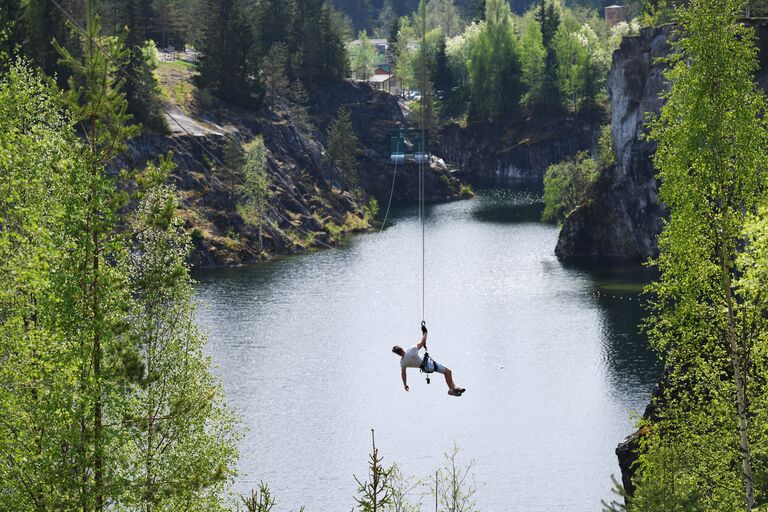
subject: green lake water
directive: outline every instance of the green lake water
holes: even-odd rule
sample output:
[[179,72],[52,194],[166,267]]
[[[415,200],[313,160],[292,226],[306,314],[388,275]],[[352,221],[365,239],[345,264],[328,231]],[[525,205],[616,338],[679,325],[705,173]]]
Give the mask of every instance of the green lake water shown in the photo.
[[[435,359],[453,369],[457,383],[468,390],[462,398],[450,397],[440,375],[428,386],[417,370],[410,371],[410,393],[402,389],[398,361],[390,351],[393,344],[410,346],[418,342],[421,313],[421,238],[416,209],[400,209],[384,233],[355,236],[342,248],[286,258],[250,268],[198,272],[198,296],[204,305],[198,317],[209,335],[209,347],[231,405],[239,412],[247,429],[242,441],[238,490],[245,492],[262,480],[271,484],[281,512],[307,505],[307,511],[349,511],[357,487],[352,475],[365,476],[372,427],[385,463],[397,462],[405,473],[429,480],[454,443],[461,447],[460,462],[473,460],[478,504],[482,511],[600,511],[600,499],[611,498],[611,474],[620,474],[613,449],[633,429],[632,413],[643,411],[661,369],[637,328],[643,316],[639,291],[652,276],[639,267],[563,265],[553,254],[558,228],[540,223],[541,193],[523,186],[481,189],[475,199],[429,207],[426,219],[426,318],[430,331],[429,349]],[[433,510],[434,497],[424,497],[424,510]]]

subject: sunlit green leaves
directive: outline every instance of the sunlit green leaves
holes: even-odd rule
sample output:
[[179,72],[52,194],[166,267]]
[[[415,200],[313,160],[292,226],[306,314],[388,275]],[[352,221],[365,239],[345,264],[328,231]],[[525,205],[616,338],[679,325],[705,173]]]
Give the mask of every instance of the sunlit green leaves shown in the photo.
[[[767,106],[764,94],[756,86],[754,76],[757,66],[754,30],[736,22],[741,4],[732,0],[693,0],[689,8],[679,11],[678,29],[666,76],[672,86],[660,118],[652,125],[651,136],[659,145],[653,161],[659,171],[661,200],[671,211],[659,240],[661,253],[655,262],[662,278],[648,289],[653,298],[652,313],[648,326],[651,342],[665,360],[667,370],[654,417],[644,424],[636,494],[630,510],[748,510],[752,483],[757,483],[757,504],[767,500],[759,483],[766,480],[765,452],[768,441],[765,416],[759,409],[766,401],[766,347],[768,335],[763,319],[768,311],[759,291],[768,285],[762,265],[766,192],[765,176],[768,135],[765,120]],[[746,411],[740,411],[739,402],[746,403]]]

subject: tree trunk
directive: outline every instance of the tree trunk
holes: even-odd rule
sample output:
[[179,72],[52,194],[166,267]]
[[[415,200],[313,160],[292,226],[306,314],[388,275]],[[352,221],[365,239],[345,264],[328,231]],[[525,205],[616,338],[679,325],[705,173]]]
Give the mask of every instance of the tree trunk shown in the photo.
[[104,508],[103,469],[103,438],[103,418],[102,373],[101,362],[102,364],[101,324],[98,291],[99,261],[100,257],[99,250],[99,241],[97,233],[94,229],[93,238],[94,247],[93,264],[93,302],[92,307],[94,327],[93,346],[93,367],[95,387],[95,398],[93,411],[94,419],[94,480],[96,495],[95,511],[102,512]]
[[[90,226],[93,246],[92,265],[92,312],[93,331],[92,350],[93,376],[95,385],[93,413],[94,429],[94,466],[95,512],[104,512],[103,465],[102,440],[103,434],[103,418],[102,375],[101,317],[99,303],[100,244],[99,236],[98,211],[94,202],[91,211],[93,222]],[[91,116],[91,149],[93,161],[92,178],[95,182],[99,174],[99,166],[97,160],[98,149],[96,145],[97,138],[96,117]],[[93,191],[91,201],[96,202],[97,192]]]
[[746,393],[746,382],[742,370],[743,357],[737,338],[733,296],[728,253],[727,212],[726,205],[723,215],[723,228],[721,242],[721,268],[723,275],[723,288],[727,305],[728,326],[727,331],[729,352],[733,373],[733,378],[735,387],[738,418],[739,446],[742,465],[743,480],[745,493],[745,510],[749,512],[755,507],[755,501],[754,484],[751,451],[748,429],[748,407]]

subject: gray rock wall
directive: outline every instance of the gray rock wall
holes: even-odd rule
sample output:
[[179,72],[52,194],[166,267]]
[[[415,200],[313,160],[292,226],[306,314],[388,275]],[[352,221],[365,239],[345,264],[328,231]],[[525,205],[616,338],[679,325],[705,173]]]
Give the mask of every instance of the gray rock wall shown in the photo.
[[657,235],[661,230],[664,207],[658,203],[656,174],[651,161],[656,145],[643,137],[647,132],[646,125],[652,115],[659,114],[662,104],[661,93],[666,89],[662,74],[665,67],[658,59],[668,55],[672,26],[643,29],[639,36],[625,37],[619,49],[614,52],[612,66],[608,80],[608,90],[611,103],[612,136],[616,164],[605,171],[593,189],[590,199],[571,213],[564,223],[555,252],[561,258],[603,257],[630,260],[642,260],[657,254]]
[[516,127],[509,128],[480,124],[473,125],[463,128],[455,124],[444,127],[437,136],[437,151],[446,161],[461,167],[463,176],[474,178],[534,179],[541,182],[547,168],[581,152],[595,148],[601,121],[598,116],[572,119],[563,119],[523,123]]
[[[563,259],[590,257],[617,258],[627,260],[644,260],[656,255],[658,251],[657,238],[662,228],[662,220],[668,211],[658,200],[658,185],[651,159],[657,146],[643,137],[647,134],[646,125],[652,115],[658,115],[663,105],[662,94],[668,87],[662,76],[665,65],[657,59],[669,55],[673,26],[644,28],[638,36],[625,37],[619,49],[615,51],[608,81],[608,90],[611,102],[612,136],[617,165],[606,171],[592,191],[590,199],[573,211],[564,223],[555,253]],[[756,80],[761,89],[768,90],[768,23],[764,20],[747,20],[756,30],[760,67]]]

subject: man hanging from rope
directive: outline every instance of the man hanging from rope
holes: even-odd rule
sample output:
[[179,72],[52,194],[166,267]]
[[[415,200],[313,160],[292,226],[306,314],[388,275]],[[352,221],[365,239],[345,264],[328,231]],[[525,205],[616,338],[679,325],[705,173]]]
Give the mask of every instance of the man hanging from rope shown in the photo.
[[419,355],[419,351],[423,348],[426,350],[427,335],[428,331],[423,321],[421,325],[422,334],[422,338],[420,342],[406,351],[401,347],[396,345],[392,348],[392,352],[400,356],[401,375],[405,391],[409,391],[406,370],[408,368],[418,368],[423,372],[428,374],[435,372],[443,374],[449,389],[448,394],[455,396],[461,396],[465,389],[457,387],[454,383],[451,370],[433,360],[426,351],[423,357]]

